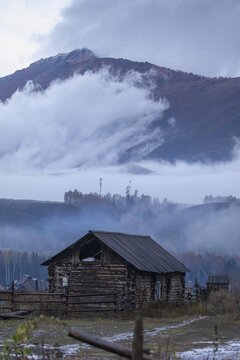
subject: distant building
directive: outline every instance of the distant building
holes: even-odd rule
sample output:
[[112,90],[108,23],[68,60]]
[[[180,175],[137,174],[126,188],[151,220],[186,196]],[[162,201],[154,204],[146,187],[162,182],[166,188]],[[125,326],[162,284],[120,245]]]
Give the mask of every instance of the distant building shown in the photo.
[[34,291],[35,290],[38,288],[38,280],[34,278],[33,279],[30,275],[24,274],[19,281],[15,283],[15,287],[20,290]]
[[228,291],[229,289],[229,277],[225,275],[216,275],[214,276],[208,276],[207,285],[207,293],[209,294],[213,291],[225,290]]
[[62,251],[46,261],[41,265],[48,266],[49,280],[49,289],[52,291],[58,291],[62,289],[67,289],[69,294],[73,293],[84,294],[89,293],[91,294],[115,292],[119,294],[128,294],[135,308],[139,308],[142,303],[150,303],[155,301],[180,302],[184,300],[185,280],[185,273],[189,270],[173,256],[152,239],[148,236],[133,235],[120,233],[101,231],[89,231],[86,235]]
[[21,280],[15,280],[14,283],[14,288],[17,290],[24,290],[28,291],[41,290],[47,290],[48,288],[48,284],[47,282],[42,280],[40,282],[38,279],[34,278],[27,274],[25,274],[19,279]]

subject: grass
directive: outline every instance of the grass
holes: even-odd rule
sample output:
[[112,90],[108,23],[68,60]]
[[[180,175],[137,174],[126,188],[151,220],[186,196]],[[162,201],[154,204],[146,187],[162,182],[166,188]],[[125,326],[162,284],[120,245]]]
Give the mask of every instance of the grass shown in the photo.
[[[52,356],[56,356],[58,347],[63,345],[76,344],[76,341],[68,337],[69,328],[73,326],[79,327],[82,330],[100,337],[110,337],[117,334],[133,332],[134,324],[134,319],[137,313],[140,313],[143,318],[144,324],[144,329],[148,331],[144,335],[144,346],[152,350],[156,359],[167,359],[170,350],[176,352],[181,352],[209,345],[214,349],[214,344],[225,344],[230,340],[240,341],[240,336],[239,332],[240,324],[239,298],[227,293],[219,292],[211,296],[208,302],[202,303],[195,302],[179,306],[158,304],[149,308],[145,307],[140,311],[128,313],[112,314],[107,315],[96,314],[86,317],[86,315],[62,321],[45,317],[40,320],[36,329],[32,331],[30,342],[39,348],[41,343],[48,344],[56,348],[53,352]],[[68,359],[82,358],[87,359],[96,358],[117,358],[98,350],[89,347],[81,348],[78,355],[67,355]],[[23,324],[23,320],[11,320],[9,321],[0,321],[0,338],[9,337],[10,334],[14,333],[19,325]],[[203,319],[178,328],[173,328],[173,326],[189,319],[192,319],[198,316],[207,316]],[[131,346],[132,338],[126,338],[118,341],[126,346]],[[152,334],[149,331],[166,327],[166,329]],[[60,351],[58,355],[64,358]]]
[[[174,349],[175,352],[182,352],[196,347],[204,347],[210,342],[214,343],[214,329],[216,324],[218,329],[218,342],[223,344],[230,340],[240,340],[239,328],[240,324],[239,320],[234,321],[227,315],[214,315],[177,329],[170,328],[160,332],[154,336],[146,334],[144,336],[144,347],[152,350],[157,358],[161,355],[166,354],[169,349]],[[39,324],[38,328],[34,330],[30,342],[39,347],[42,342],[49,344],[56,348],[61,345],[73,344],[77,342],[67,336],[70,326],[76,326],[87,332],[94,334],[100,337],[109,337],[113,335],[133,331],[134,323],[132,320],[116,319],[104,319],[100,317],[88,319],[87,318],[77,319],[70,319],[64,322],[55,320],[54,321],[44,318]],[[189,319],[189,316],[181,316],[177,318],[162,318],[144,317],[144,330],[152,330],[156,328],[176,325],[184,320]],[[91,348],[82,348],[79,354],[81,358],[97,358],[102,356],[102,358],[117,358],[101,351]],[[20,320],[16,321],[7,322],[7,333],[9,334],[15,331],[18,325],[24,322]],[[132,339],[128,338],[118,342],[127,346],[131,346]],[[7,334],[1,321],[0,334]],[[69,359],[77,358],[77,355],[68,355]]]

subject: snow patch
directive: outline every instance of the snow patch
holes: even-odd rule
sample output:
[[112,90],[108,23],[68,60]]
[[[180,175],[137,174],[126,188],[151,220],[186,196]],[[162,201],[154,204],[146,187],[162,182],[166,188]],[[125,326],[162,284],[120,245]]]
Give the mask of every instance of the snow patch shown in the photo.
[[213,342],[212,341],[212,346],[208,346],[203,348],[199,348],[187,351],[182,353],[178,353],[177,356],[179,356],[181,360],[189,359],[196,360],[202,360],[206,359],[211,360],[217,359],[220,360],[238,360],[240,357],[240,342],[232,341],[230,341],[223,345],[218,345],[218,347],[217,351],[215,351]]
[[[144,333],[145,335],[150,336],[155,336],[162,332],[163,332],[170,329],[175,329],[183,327],[197,321],[205,319],[208,316],[200,316],[202,317],[198,317],[188,320],[186,320],[178,324],[174,325],[167,326],[156,328],[153,330],[145,330]],[[133,332],[125,332],[127,333],[123,333],[111,336],[112,337],[105,337],[104,340],[110,341],[112,342],[124,340],[133,337]]]

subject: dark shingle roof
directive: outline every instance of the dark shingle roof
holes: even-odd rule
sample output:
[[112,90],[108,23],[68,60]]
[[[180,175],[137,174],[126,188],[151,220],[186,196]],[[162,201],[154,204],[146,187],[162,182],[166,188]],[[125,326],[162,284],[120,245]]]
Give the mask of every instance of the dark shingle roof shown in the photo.
[[156,242],[152,238],[148,236],[143,236],[109,232],[99,231],[91,231],[95,236],[106,245],[139,270],[160,273],[174,272],[176,271],[185,272],[189,270],[174,257],[164,249]]
[[[129,263],[139,270],[144,271],[158,273],[183,272],[189,271],[190,270],[186,267],[150,237],[146,236],[134,235],[114,232],[98,231],[93,230],[88,232],[101,242],[111,249]],[[69,247],[45,262],[41,265],[48,265],[64,252],[84,239],[86,239],[86,234],[85,236]]]
[[208,280],[207,283],[218,284],[229,284],[229,277],[224,275],[219,275],[215,276],[208,276]]

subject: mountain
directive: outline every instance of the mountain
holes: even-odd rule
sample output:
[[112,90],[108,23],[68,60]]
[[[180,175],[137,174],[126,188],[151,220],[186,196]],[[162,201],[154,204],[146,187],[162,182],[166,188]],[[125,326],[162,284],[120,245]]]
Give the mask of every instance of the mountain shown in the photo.
[[[124,59],[100,58],[88,49],[81,49],[40,60],[32,64],[27,68],[17,71],[11,75],[0,78],[0,98],[4,103],[18,89],[22,89],[29,80],[38,85],[38,89],[46,89],[53,80],[64,80],[70,77],[75,73],[83,74],[87,71],[98,72],[102,67],[107,66],[111,74],[116,75],[121,79],[130,71],[134,71],[143,75],[143,86],[155,85],[151,89],[153,97],[157,101],[161,98],[166,98],[170,104],[169,109],[165,111],[163,118],[156,120],[148,130],[149,132],[160,127],[163,133],[164,143],[160,143],[147,155],[147,159],[164,160],[170,161],[183,160],[191,162],[198,161],[227,161],[231,159],[236,139],[240,136],[240,78],[210,78],[168,69],[145,62],[135,62]],[[134,149],[129,149],[121,161],[125,161]]]

